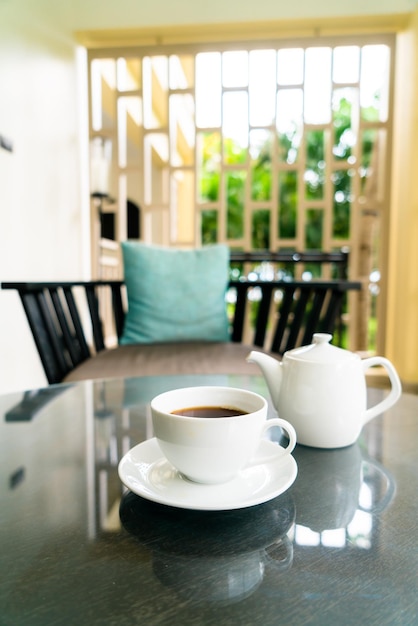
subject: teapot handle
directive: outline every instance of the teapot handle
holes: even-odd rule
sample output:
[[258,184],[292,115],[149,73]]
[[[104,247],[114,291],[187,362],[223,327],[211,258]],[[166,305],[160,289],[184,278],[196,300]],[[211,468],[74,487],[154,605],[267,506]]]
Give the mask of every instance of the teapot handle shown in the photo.
[[370,508],[366,508],[362,506],[358,507],[363,511],[370,512],[374,514],[379,513],[386,509],[392,501],[396,492],[396,483],[394,478],[390,471],[385,468],[381,463],[369,456],[367,456],[361,460],[363,466],[368,464],[383,475],[386,480],[386,489],[380,501]]
[[378,356],[365,359],[361,361],[364,372],[371,367],[375,365],[382,365],[388,373],[391,384],[391,390],[388,396],[382,400],[382,401],[366,410],[365,415],[364,423],[366,423],[377,415],[382,413],[395,404],[395,403],[399,398],[402,392],[402,388],[400,380],[396,370],[392,363],[388,359]]

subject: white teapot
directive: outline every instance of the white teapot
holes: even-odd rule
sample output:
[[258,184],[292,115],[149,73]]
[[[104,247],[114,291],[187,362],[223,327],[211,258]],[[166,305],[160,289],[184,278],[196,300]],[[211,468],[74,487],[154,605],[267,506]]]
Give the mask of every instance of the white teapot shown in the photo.
[[[388,359],[379,356],[363,359],[355,353],[330,345],[332,334],[318,333],[313,335],[313,344],[286,351],[281,362],[264,353],[253,351],[248,355],[247,360],[258,364],[264,374],[274,406],[280,417],[290,422],[295,427],[298,443],[309,446],[321,448],[339,448],[353,444],[357,439],[364,424],[393,405],[401,395],[401,383],[394,367]],[[365,370],[376,365],[381,365],[387,370],[391,384],[391,391],[382,401],[367,409],[367,392]]]

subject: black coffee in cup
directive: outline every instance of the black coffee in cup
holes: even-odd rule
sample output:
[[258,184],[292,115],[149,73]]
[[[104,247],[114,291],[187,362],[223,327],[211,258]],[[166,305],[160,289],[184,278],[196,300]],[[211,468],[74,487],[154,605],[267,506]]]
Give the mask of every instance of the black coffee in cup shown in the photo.
[[209,418],[234,417],[247,414],[247,412],[237,408],[214,406],[199,406],[195,407],[189,407],[175,410],[170,413],[188,417]]

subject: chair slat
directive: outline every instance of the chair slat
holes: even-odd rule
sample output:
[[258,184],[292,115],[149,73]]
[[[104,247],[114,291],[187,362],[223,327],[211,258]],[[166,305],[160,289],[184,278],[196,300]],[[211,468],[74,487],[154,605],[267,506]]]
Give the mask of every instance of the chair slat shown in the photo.
[[304,318],[305,315],[310,293],[310,287],[306,285],[298,287],[298,296],[289,326],[289,333],[286,342],[286,346],[284,350],[285,351],[292,349],[297,345],[299,336],[301,331]]
[[38,351],[47,379],[50,384],[60,382],[65,375],[67,370],[67,365],[61,351],[49,310],[46,304],[42,291],[34,291],[27,293],[20,292],[21,299]]
[[304,345],[311,343],[313,334],[319,330],[321,330],[320,325],[320,318],[324,303],[326,299],[327,293],[327,289],[317,289],[311,293],[311,307],[307,314],[304,326],[304,332],[301,344]]
[[278,319],[271,347],[271,351],[279,354],[283,354],[282,346],[285,335],[285,333],[289,323],[289,318],[291,314],[296,286],[293,284],[288,284],[285,291],[282,290],[282,299],[279,310]]
[[233,322],[231,336],[231,340],[234,342],[242,342],[244,325],[247,302],[247,294],[249,286],[248,283],[235,282],[230,284],[236,289],[236,299]]
[[43,290],[37,294],[37,300],[40,312],[44,320],[47,332],[54,351],[55,356],[61,370],[65,373],[69,370],[69,366],[63,348],[62,336],[59,332],[59,326],[53,318],[53,311],[52,302],[47,300],[46,294],[50,294],[48,290]]
[[125,312],[123,306],[121,287],[120,285],[115,283],[111,285],[112,299],[113,310],[116,329],[117,335],[119,339],[123,332],[124,323],[125,317]]
[[59,289],[52,288],[49,292],[55,311],[62,334],[62,338],[65,348],[68,352],[73,367],[79,363],[79,354],[76,343],[74,342],[68,322],[58,290]]
[[97,295],[96,290],[96,285],[90,284],[85,286],[86,295],[90,313],[92,324],[93,335],[95,347],[97,352],[102,351],[105,347],[102,322],[99,313],[99,307]]
[[265,340],[270,313],[271,302],[273,290],[273,284],[265,283],[262,290],[262,295],[256,320],[256,328],[253,342],[255,346],[263,347]]
[[77,353],[76,362],[79,364],[91,356],[91,353],[86,340],[82,325],[81,320],[76,303],[73,291],[71,287],[64,287],[63,291],[73,326],[75,335],[72,336],[72,343],[76,345],[75,349]]
[[340,314],[343,302],[344,297],[346,292],[336,289],[331,291],[330,299],[323,321],[323,331],[326,332],[332,333],[336,325],[337,320]]

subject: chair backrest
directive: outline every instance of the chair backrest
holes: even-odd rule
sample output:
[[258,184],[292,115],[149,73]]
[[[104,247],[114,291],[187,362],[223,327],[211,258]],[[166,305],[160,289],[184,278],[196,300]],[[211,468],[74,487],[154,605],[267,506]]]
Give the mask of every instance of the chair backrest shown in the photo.
[[[110,291],[114,300],[113,313],[121,333],[123,322],[123,311],[121,293],[122,281],[109,281],[102,283],[98,281],[78,282],[52,282],[2,283],[2,289],[14,289],[18,291],[47,379],[50,384],[61,382],[66,375],[96,352],[106,348],[99,302],[99,290],[102,288]],[[91,333],[95,345],[90,347],[87,339]]]
[[[111,306],[116,337],[121,337],[125,315],[124,302],[124,281],[90,281],[86,282],[39,283],[2,283],[2,289],[17,289],[23,305],[45,373],[50,384],[61,382],[65,376],[94,353],[103,350],[106,346],[102,312],[103,302]],[[227,295],[231,326],[231,340],[263,348],[280,355],[297,345],[310,343],[314,332],[334,332],[340,318],[344,298],[349,290],[359,290],[362,283],[343,280],[329,281],[261,281],[231,280]],[[92,347],[87,340],[90,335],[93,341]]]
[[[348,291],[361,289],[361,282],[341,280],[333,281],[242,281],[230,282],[230,291],[234,294],[231,299],[236,301],[233,317],[231,338],[233,342],[248,341],[250,344],[280,355],[297,346],[309,344],[315,332],[325,332],[333,334],[336,330],[340,331],[344,299]],[[247,327],[250,331],[245,339],[245,318],[251,317]]]

